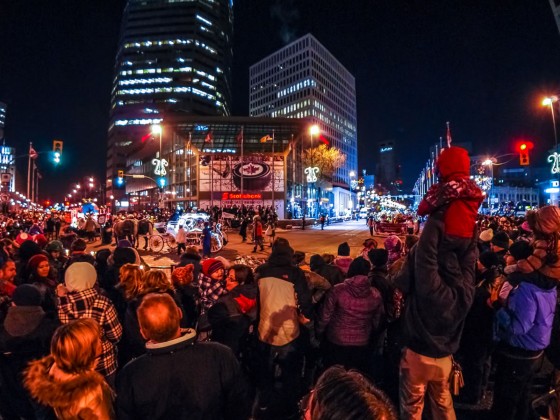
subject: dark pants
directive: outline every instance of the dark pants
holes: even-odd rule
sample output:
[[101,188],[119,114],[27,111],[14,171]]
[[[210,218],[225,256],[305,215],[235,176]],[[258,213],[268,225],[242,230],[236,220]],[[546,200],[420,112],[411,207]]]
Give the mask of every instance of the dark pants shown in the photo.
[[543,357],[541,352],[539,356],[531,358],[524,358],[499,352],[494,356],[497,362],[496,379],[494,390],[494,397],[492,409],[492,418],[501,420],[516,419],[528,419],[530,411],[530,404],[528,396],[534,375],[538,371],[542,364]]
[[301,340],[299,338],[286,345],[282,346],[273,346],[259,341],[259,376],[257,385],[259,393],[257,411],[254,418],[261,419],[283,419],[297,413],[297,405],[302,393],[301,386],[303,362],[303,351],[300,344]]
[[373,226],[371,226],[369,227],[370,235],[371,236],[373,236]]
[[329,342],[327,339],[324,344],[324,362],[325,368],[335,365],[341,365],[348,369],[356,369],[369,376],[371,376],[370,361],[372,351],[367,345],[363,346],[342,346]]

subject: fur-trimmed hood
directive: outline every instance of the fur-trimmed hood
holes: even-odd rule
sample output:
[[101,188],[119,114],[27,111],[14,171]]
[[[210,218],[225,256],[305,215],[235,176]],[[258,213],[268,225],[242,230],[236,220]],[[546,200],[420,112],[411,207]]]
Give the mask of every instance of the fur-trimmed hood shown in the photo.
[[32,396],[41,403],[54,409],[59,419],[91,419],[102,420],[115,418],[113,407],[113,394],[102,375],[94,371],[90,371],[72,375],[64,372],[57,367],[52,356],[48,356],[30,363],[24,377],[24,384]]

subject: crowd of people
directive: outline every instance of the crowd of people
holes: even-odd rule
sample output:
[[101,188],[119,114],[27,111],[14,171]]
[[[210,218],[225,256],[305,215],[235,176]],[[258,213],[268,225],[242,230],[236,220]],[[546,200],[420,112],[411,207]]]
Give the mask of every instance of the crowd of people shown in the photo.
[[[483,194],[469,177],[470,163],[465,150],[453,147],[443,150],[436,164],[440,182],[432,186],[418,208],[418,215],[426,218],[421,234],[389,235],[381,240],[368,236],[355,256],[347,242],[339,244],[336,254],[309,254],[293,249],[285,238],[273,236],[269,258],[255,265],[213,257],[193,246],[182,247],[178,265],[170,275],[144,265],[132,243],[121,239],[114,249],[101,250],[94,256],[86,252],[87,240],[74,237],[67,256],[63,244],[55,237],[43,243],[17,235],[18,240],[0,240],[0,415],[3,419],[38,418],[156,419],[160,418],[233,419],[455,419],[455,403],[477,406],[492,393],[490,419],[531,419],[534,415],[530,403],[532,383],[545,358],[560,372],[560,326],[557,289],[560,276],[560,207],[545,206],[521,219],[477,215]],[[275,223],[272,211],[261,210],[241,215],[254,224],[254,248],[263,247],[264,224]],[[551,377],[551,388],[558,386],[560,373]]]

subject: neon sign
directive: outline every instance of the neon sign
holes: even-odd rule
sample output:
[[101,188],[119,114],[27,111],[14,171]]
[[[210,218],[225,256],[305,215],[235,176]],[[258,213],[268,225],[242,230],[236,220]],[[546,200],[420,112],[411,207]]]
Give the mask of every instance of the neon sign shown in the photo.
[[384,153],[390,151],[394,150],[393,149],[393,147],[384,147],[380,149],[380,153]]
[[317,176],[319,172],[319,168],[317,167],[308,167],[304,169],[304,172],[307,176],[307,182],[310,183],[317,182]]
[[165,176],[167,172],[166,171],[165,167],[167,167],[168,163],[166,159],[158,159],[156,158],[152,160],[152,165],[156,166],[155,167],[154,174],[160,176]]
[[253,199],[251,200],[258,199],[258,200],[262,199],[262,194],[260,193],[253,193],[255,194],[246,193],[240,194],[242,193],[235,193],[223,192],[222,195],[222,200],[246,199]]
[[551,172],[552,174],[556,174],[560,173],[560,155],[556,152],[554,152],[554,153],[548,156],[547,161],[552,163]]

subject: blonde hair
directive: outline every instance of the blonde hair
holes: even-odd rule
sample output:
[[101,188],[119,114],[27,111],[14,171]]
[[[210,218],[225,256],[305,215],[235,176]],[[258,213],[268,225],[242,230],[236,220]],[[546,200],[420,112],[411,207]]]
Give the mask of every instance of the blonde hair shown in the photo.
[[142,277],[144,274],[143,268],[142,270],[139,265],[126,263],[122,266],[119,271],[119,286],[123,291],[124,296],[126,300],[131,300],[139,294],[142,283]]
[[90,318],[82,318],[63,325],[56,330],[51,341],[51,354],[58,368],[64,372],[70,374],[75,374],[87,371],[93,370],[100,347],[100,329],[98,323],[94,320]]
[[171,282],[163,271],[155,269],[157,270],[150,270],[145,273],[142,278],[142,282],[140,288],[140,293],[143,294],[155,292],[162,292],[173,291],[174,288]]

